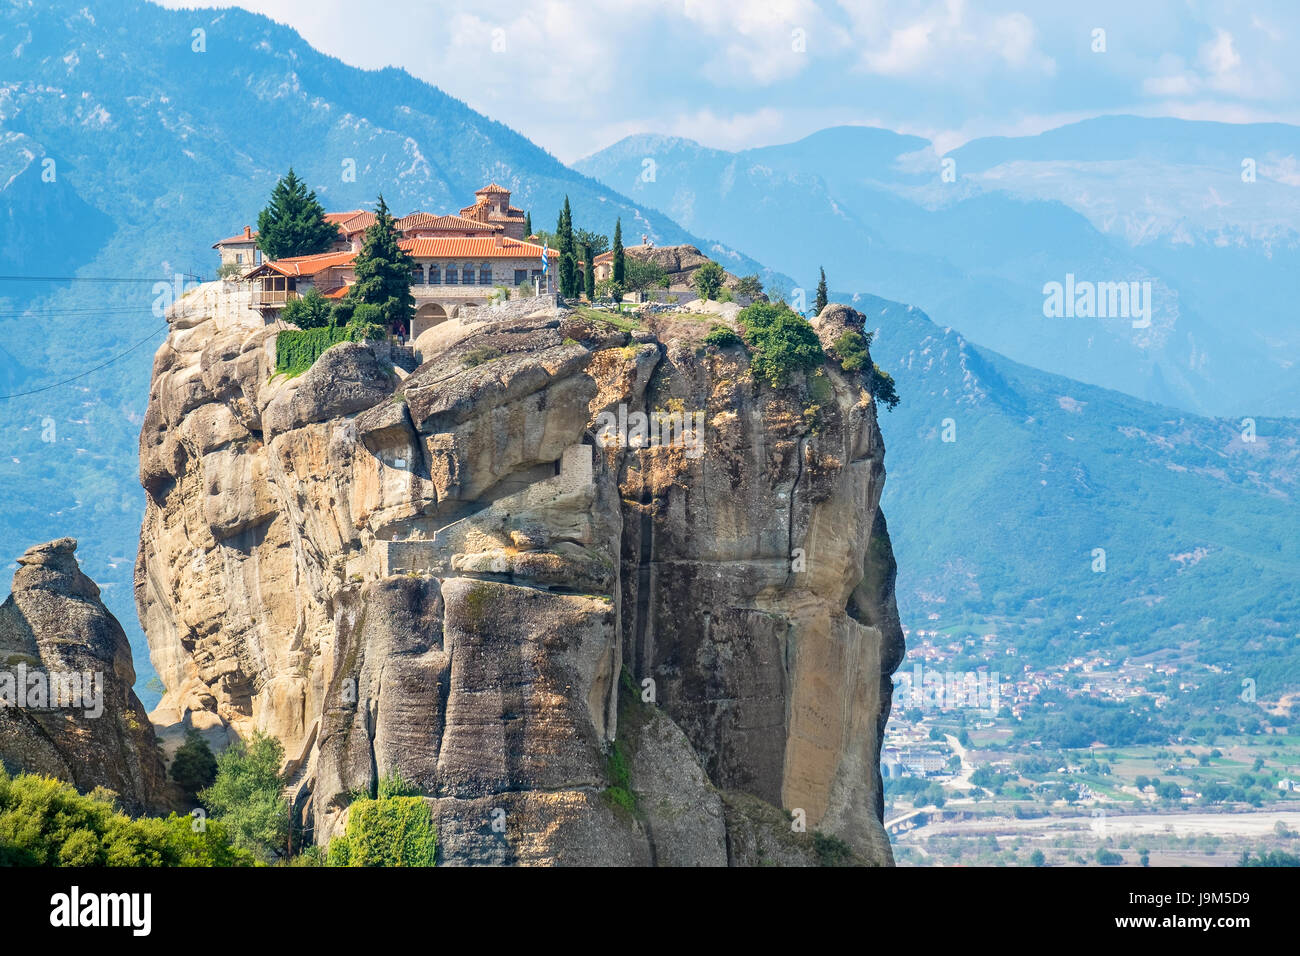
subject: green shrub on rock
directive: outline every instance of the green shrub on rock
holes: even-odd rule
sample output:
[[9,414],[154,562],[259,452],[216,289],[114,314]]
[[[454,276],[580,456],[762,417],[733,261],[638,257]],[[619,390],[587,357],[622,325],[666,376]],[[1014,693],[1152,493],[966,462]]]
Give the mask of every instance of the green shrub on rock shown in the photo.
[[738,316],[745,340],[752,350],[752,367],[754,374],[774,387],[785,387],[795,372],[808,370],[823,362],[824,354],[816,333],[808,321],[783,304],[755,303],[741,310]]
[[349,809],[348,823],[345,833],[330,842],[326,860],[330,866],[372,866],[427,867],[436,864],[436,829],[429,806],[421,796],[394,796],[376,800],[364,799],[354,802]]

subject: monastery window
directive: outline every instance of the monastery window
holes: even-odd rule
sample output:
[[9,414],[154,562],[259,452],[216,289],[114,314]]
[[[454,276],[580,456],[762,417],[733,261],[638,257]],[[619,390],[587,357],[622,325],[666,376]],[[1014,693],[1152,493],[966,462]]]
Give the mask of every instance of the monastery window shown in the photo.
[[528,273],[527,269],[514,269],[514,285],[518,286],[528,281]]
[[457,270],[455,264],[450,264],[446,266],[445,277],[445,283],[449,285],[453,285],[457,284]]
[[473,264],[469,263],[464,263],[462,271],[462,284],[469,285],[473,285],[475,281],[475,270]]
[[490,263],[485,262],[480,265],[479,274],[479,285],[492,285],[492,272]]
[[412,276],[411,281],[412,285],[420,285],[424,284],[424,271],[422,265],[418,264],[413,265],[411,276]]
[[441,278],[440,269],[437,263],[431,263],[428,268],[428,284],[433,285],[437,285],[441,284]]

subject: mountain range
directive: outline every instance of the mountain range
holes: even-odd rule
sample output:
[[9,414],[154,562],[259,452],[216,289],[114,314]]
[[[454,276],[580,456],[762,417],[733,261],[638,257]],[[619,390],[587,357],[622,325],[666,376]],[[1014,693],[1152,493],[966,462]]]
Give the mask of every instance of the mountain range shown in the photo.
[[154,286],[214,277],[218,260],[210,245],[254,222],[276,180],[292,165],[329,210],[371,205],[380,192],[396,211],[454,212],[473,201],[473,191],[493,181],[513,191],[512,203],[532,212],[537,229],[550,227],[568,195],[577,226],[611,234],[618,216],[629,236],[648,230],[663,241],[692,242],[739,274],[764,270],[744,254],[688,232],[669,219],[568,168],[534,143],[401,70],[358,70],[312,49],[294,30],[242,10],[173,11],[138,1],[95,6],[55,0],[0,6],[0,220],[0,391],[7,409],[0,423],[0,504],[15,556],[29,544],[68,534],[79,539],[82,568],[103,587],[106,605],[128,628],[140,674],[152,674],[132,599],[133,563],[143,505],[137,474],[137,440],[147,400],[150,360],[165,332]]
[[[897,379],[904,404],[883,419],[889,473],[884,502],[899,561],[899,603],[907,626],[1012,628],[1024,644],[1057,655],[1089,639],[1130,646],[1187,646],[1205,657],[1274,655],[1300,632],[1293,582],[1300,576],[1298,427],[1300,335],[1287,311],[1296,298],[1295,129],[1107,118],[1028,138],[975,141],[942,158],[925,139],[860,127],[831,128],[794,144],[730,153],[667,137],[631,137],[569,168],[523,137],[400,70],[360,71],[315,51],[290,29],[244,11],[170,11],[136,1],[93,11],[56,0],[0,10],[0,216],[0,385],[8,413],[0,421],[0,501],[13,556],[31,544],[68,534],[80,539],[79,558],[130,635],[143,684],[151,674],[131,592],[143,497],[137,480],[137,440],[148,395],[150,361],[166,326],[152,310],[156,281],[215,272],[211,243],[253,221],[275,180],[292,164],[330,209],[358,208],[381,192],[395,210],[455,211],[489,180],[505,185],[539,228],[549,226],[567,194],[577,225],[608,233],[621,215],[625,237],[694,243],[735,273],[758,272],[771,287],[811,289],[823,265],[836,295],[865,312],[877,332],[872,354]],[[1151,329],[1124,320],[1046,319],[1042,287],[1069,274],[1090,281],[1151,281],[1155,296]],[[1243,183],[1241,159],[1254,157],[1257,180]],[[1094,571],[1095,549],[1105,550],[1106,571]]]
[[[809,291],[823,266],[834,290],[867,292],[914,304],[1014,360],[1152,401],[1208,415],[1300,415],[1300,331],[1291,316],[1300,288],[1300,195],[1295,157],[1300,151],[1300,129],[1280,124],[1239,125],[1115,116],[1088,120],[1032,137],[977,139],[941,157],[927,140],[868,127],[829,128],[794,143],[730,152],[703,147],[689,140],[649,135],[631,136],[575,164],[576,168],[670,215],[685,227],[739,242],[762,262],[779,263]],[[1134,316],[1059,318],[1045,315],[1045,286],[1077,280],[1081,283],[1149,283],[1151,310],[1148,324]]]

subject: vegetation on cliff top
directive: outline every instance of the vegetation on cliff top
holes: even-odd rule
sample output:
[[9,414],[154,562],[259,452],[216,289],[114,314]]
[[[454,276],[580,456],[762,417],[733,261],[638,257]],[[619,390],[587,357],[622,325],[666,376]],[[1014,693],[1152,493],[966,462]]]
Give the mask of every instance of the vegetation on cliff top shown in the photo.
[[775,388],[785,387],[795,372],[811,370],[823,361],[824,354],[816,333],[808,321],[784,304],[753,303],[740,311],[738,318],[744,340],[753,353],[751,366],[756,377],[766,381]]
[[833,344],[833,349],[840,360],[841,369],[846,373],[861,373],[866,386],[876,401],[884,404],[892,411],[900,401],[893,378],[870,359],[869,349],[873,338],[872,332],[860,333],[852,329],[846,329]]
[[279,333],[276,340],[276,373],[294,377],[307,371],[321,354],[334,345],[348,341],[366,341],[375,338],[374,326],[368,323],[354,324],[341,326],[335,325],[299,330],[286,330]]

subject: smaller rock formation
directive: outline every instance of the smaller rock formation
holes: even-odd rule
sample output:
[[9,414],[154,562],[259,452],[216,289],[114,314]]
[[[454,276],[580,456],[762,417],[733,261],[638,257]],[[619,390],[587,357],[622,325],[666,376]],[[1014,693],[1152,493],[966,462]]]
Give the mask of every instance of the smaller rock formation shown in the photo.
[[[712,260],[694,245],[681,244],[668,246],[637,246],[629,247],[624,251],[627,258],[652,263],[663,269],[670,283],[670,289],[679,291],[691,289],[695,273],[699,268]],[[732,273],[726,272],[725,286],[733,289],[738,279]]]
[[166,784],[164,767],[147,714],[132,689],[135,677],[129,642],[118,621],[102,603],[97,585],[81,571],[74,555],[78,543],[69,537],[32,547],[19,558],[10,596],[0,608],[0,759],[9,771],[39,773],[68,781],[84,792],[100,786],[115,791],[124,810],[135,813],[161,809]]

